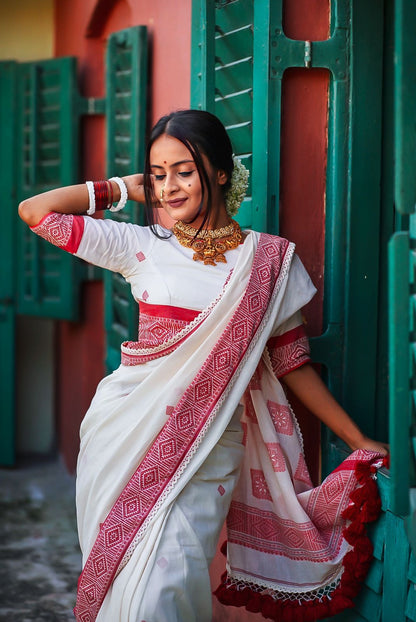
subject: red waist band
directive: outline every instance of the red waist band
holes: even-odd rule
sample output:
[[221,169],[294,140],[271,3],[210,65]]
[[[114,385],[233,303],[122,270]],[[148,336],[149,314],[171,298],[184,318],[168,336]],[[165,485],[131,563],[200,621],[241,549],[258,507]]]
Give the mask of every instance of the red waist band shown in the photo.
[[189,322],[193,321],[195,317],[199,315],[200,311],[168,305],[158,305],[145,303],[144,301],[139,301],[139,306],[140,314],[143,314],[155,317],[161,317]]

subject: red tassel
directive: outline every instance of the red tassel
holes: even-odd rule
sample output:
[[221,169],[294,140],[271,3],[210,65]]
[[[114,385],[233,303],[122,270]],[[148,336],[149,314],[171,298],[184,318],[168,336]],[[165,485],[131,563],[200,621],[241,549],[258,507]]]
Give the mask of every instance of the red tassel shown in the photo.
[[360,486],[362,487],[358,488],[351,493],[350,497],[351,501],[355,503],[357,506],[361,506],[361,505],[366,499],[366,487],[364,486]]
[[262,596],[258,593],[253,593],[246,606],[246,610],[251,612],[254,613],[259,613],[261,610],[261,602]]
[[244,606],[249,611],[255,613],[260,612],[264,618],[278,622],[313,622],[317,620],[335,615],[346,609],[354,606],[353,598],[357,595],[371,563],[373,548],[371,542],[366,534],[366,523],[376,520],[381,510],[381,505],[376,484],[371,476],[376,470],[371,463],[363,461],[355,464],[355,476],[361,485],[352,492],[350,496],[351,504],[343,511],[342,516],[348,524],[343,531],[344,538],[353,548],[345,554],[343,561],[344,570],[339,585],[331,594],[330,598],[325,597],[311,601],[298,601],[274,599],[269,595],[254,592],[248,587],[238,591],[235,585],[227,585],[226,572],[222,579],[222,584],[214,593],[223,604],[238,606]]
[[369,463],[362,461],[364,462],[359,462],[355,467],[355,474],[358,482],[362,483],[363,482],[369,477],[370,473],[370,468],[371,468]]
[[342,516],[345,520],[349,520],[351,521],[356,520],[359,514],[359,508],[355,505],[350,505],[342,512]]

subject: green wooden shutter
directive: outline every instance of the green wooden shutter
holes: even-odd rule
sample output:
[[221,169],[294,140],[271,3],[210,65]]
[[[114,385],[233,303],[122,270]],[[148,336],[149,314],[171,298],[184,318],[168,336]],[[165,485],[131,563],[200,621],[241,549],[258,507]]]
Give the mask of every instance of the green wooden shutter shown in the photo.
[[14,464],[14,438],[15,434],[14,425],[15,399],[14,383],[15,371],[15,243],[16,206],[14,168],[15,142],[15,118],[14,113],[16,89],[16,62],[0,62],[0,171],[2,194],[2,224],[0,230],[0,247],[2,251],[2,263],[0,283],[0,341],[1,347],[0,370],[0,392],[2,396],[2,405],[0,411],[0,465],[9,465]]
[[[252,172],[253,129],[253,0],[241,0],[230,3],[219,2],[213,3],[198,0],[193,7],[192,81],[191,88],[191,107],[210,110],[222,120],[230,136],[235,154],[239,156],[247,168]],[[257,228],[252,208],[251,174],[246,198],[239,211],[237,218],[242,227]]]
[[392,238],[389,244],[389,354],[390,366],[389,383],[392,511],[398,514],[409,515],[409,533],[413,546],[416,551],[416,469],[415,464],[416,442],[416,390],[416,224],[416,110],[415,41],[416,15],[413,1],[399,0],[395,4],[395,74],[394,105],[395,136],[394,153],[395,172],[394,179],[394,193],[397,226],[401,229]]
[[[107,53],[107,172],[108,176],[123,176],[143,171],[146,122],[147,82],[147,30],[143,25],[113,33],[109,39]],[[107,358],[106,362],[108,370],[114,370],[120,363],[120,343],[125,340],[133,340],[137,339],[138,311],[137,305],[132,299],[130,288],[120,275],[106,271],[104,276],[105,290],[105,321],[107,340]],[[140,222],[138,205],[130,201],[122,211],[105,215],[121,222]]]
[[[79,100],[76,87],[76,58],[60,58],[38,62],[22,63],[17,68],[18,85],[17,104],[17,196],[18,202],[30,196],[56,187],[76,183],[78,173],[78,106]],[[20,221],[17,228],[18,313],[73,320],[77,318],[79,283],[81,272],[80,262],[68,254],[35,235]]]

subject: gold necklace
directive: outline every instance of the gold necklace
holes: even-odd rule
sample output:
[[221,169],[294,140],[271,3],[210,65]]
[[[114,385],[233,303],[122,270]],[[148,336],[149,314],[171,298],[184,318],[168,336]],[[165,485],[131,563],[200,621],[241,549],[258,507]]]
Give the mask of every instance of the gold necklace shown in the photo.
[[206,229],[202,230],[198,233],[197,229],[178,220],[173,227],[172,231],[181,245],[194,250],[193,261],[203,261],[205,265],[211,265],[215,266],[217,262],[228,263],[224,255],[226,251],[234,249],[243,243],[243,236],[240,226],[236,221],[232,220],[230,224],[224,227],[217,229]]

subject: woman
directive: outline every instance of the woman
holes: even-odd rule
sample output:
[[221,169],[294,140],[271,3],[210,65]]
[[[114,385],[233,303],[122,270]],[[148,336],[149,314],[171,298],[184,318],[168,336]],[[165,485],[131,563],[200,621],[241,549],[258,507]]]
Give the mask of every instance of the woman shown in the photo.
[[[376,461],[386,454],[386,446],[365,437],[327,390],[311,366],[300,311],[315,291],[290,242],[278,237],[242,230],[229,216],[242,199],[247,181],[243,166],[233,161],[231,143],[219,119],[207,112],[187,110],[164,116],[153,129],[147,150],[144,174],[61,188],[28,199],[19,205],[19,214],[36,233],[91,263],[122,273],[140,307],[139,341],[123,343],[121,367],[102,381],[82,424],[77,477],[77,513],[84,569],[79,582],[76,620],[171,622],[210,621],[211,599],[208,571],[223,522],[228,515],[228,574],[216,594],[225,603],[247,607],[273,619],[317,619],[350,605],[357,583],[349,568],[366,568],[371,558],[362,528],[363,513],[370,519],[371,507],[362,508],[364,498],[377,499],[371,474]],[[278,377],[317,416],[355,451],[346,464],[313,490],[304,460],[300,432]],[[90,218],[97,209],[120,209],[128,198],[146,204],[148,227]],[[175,223],[171,231],[153,221],[160,206]]]

